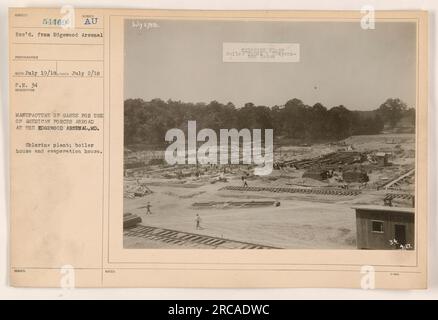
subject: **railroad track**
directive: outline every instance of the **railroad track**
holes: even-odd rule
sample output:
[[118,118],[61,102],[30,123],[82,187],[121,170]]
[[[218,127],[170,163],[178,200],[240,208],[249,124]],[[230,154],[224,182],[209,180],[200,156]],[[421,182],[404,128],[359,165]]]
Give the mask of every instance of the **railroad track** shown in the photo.
[[415,207],[415,196],[411,194],[393,193],[387,193],[384,198],[383,200],[384,200],[385,205],[389,205],[392,206],[392,202],[394,199],[403,200],[407,200],[411,202],[411,206],[414,207]]
[[379,186],[379,189],[383,189],[388,190],[388,189],[397,190],[400,185],[404,183],[404,181],[405,181],[415,175],[415,169],[410,169],[410,170],[395,178]]
[[179,231],[149,226],[137,225],[137,226],[125,229],[124,230],[124,236],[144,238],[149,240],[161,242],[174,245],[189,246],[200,248],[234,249],[281,249],[275,247],[250,243],[215,237],[198,234]]
[[209,202],[196,202],[192,204],[192,207],[197,208],[207,208],[205,209],[212,208],[241,208],[256,207],[279,206],[281,202],[275,201],[227,201],[221,202],[215,201],[211,201]]
[[220,190],[239,191],[257,191],[255,192],[264,191],[280,193],[295,193],[310,194],[314,194],[334,196],[356,196],[362,193],[360,190],[355,190],[333,189],[309,189],[299,188],[277,187],[253,187],[231,186],[227,186],[220,189]]
[[386,194],[384,199],[392,200],[393,199],[399,199],[412,200],[414,197],[414,195],[410,194],[402,194],[388,193],[390,194]]

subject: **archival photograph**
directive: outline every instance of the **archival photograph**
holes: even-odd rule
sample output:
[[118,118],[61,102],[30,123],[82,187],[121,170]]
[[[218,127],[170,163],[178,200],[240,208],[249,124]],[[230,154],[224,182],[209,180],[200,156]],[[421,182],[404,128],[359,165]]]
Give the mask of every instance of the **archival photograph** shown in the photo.
[[417,25],[413,22],[377,22],[372,25],[343,21],[299,21],[126,19],[124,23],[123,245],[126,249],[297,249],[394,250],[415,250],[415,177],[417,78]]

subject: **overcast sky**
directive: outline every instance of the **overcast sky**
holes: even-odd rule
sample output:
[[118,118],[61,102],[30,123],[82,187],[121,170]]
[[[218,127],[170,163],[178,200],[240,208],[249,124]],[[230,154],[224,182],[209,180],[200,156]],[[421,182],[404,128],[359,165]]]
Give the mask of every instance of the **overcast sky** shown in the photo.
[[[232,102],[239,108],[248,102],[265,106],[282,105],[291,98],[297,98],[309,105],[320,102],[327,107],[343,105],[352,110],[374,110],[389,97],[402,99],[411,107],[415,107],[416,39],[416,28],[414,23],[407,22],[397,23],[388,22],[376,24],[376,30],[362,30],[359,23],[347,22],[243,22],[217,21],[175,21],[137,20],[144,22],[156,22],[159,27],[140,31],[128,20],[125,25],[125,98],[141,98],[148,100],[156,98],[178,100],[186,102],[208,102],[215,100],[223,103]],[[222,62],[222,46],[222,42],[300,43],[300,63],[268,63]]]

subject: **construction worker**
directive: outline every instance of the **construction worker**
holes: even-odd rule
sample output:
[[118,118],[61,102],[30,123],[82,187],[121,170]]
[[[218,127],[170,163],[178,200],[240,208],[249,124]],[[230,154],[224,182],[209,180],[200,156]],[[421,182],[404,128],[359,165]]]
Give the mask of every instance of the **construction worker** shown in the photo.
[[196,230],[200,230],[201,228],[201,221],[202,221],[200,216],[198,215],[200,214],[196,214],[196,220],[195,218],[196,226]]
[[242,176],[243,186],[244,187],[248,187],[248,184],[245,176]]
[[146,208],[147,210],[146,214],[152,214],[151,210],[149,209],[151,209],[151,205],[150,202],[147,202]]

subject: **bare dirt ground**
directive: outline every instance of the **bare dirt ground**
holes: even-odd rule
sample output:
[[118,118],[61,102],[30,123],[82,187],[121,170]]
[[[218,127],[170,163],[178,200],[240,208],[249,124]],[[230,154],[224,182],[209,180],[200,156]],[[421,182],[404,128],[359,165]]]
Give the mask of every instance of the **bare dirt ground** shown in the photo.
[[[152,187],[154,193],[145,197],[136,199],[125,199],[125,212],[129,212],[139,215],[142,219],[144,225],[148,225],[201,234],[285,248],[311,248],[318,244],[319,248],[352,248],[355,244],[355,222],[354,211],[347,206],[340,204],[327,203],[315,209],[315,203],[307,201],[281,199],[281,196],[274,196],[269,193],[259,196],[255,195],[251,196],[245,193],[223,194],[217,189],[223,186],[216,184],[198,188],[208,192],[200,194],[192,189]],[[208,201],[241,200],[258,200],[262,197],[281,201],[280,207],[229,209],[196,209],[191,205],[195,202]],[[202,230],[196,230],[196,214],[200,214]],[[144,206],[150,201],[152,214],[147,216]]]
[[[179,180],[174,175],[160,176],[162,170],[156,166],[157,174],[144,174],[125,178],[125,190],[136,184],[145,184],[153,193],[144,196],[124,199],[124,213],[132,213],[141,216],[143,225],[201,234],[246,242],[283,248],[298,249],[356,249],[356,240],[355,211],[351,207],[357,204],[381,204],[386,191],[375,189],[372,184],[358,196],[340,196],[296,193],[291,194],[285,193],[220,190],[226,186],[242,186],[240,173],[229,173],[225,176],[229,182],[215,182],[219,174],[211,172],[199,177],[190,176]],[[371,170],[369,174],[372,181],[385,181],[414,165],[414,135],[403,134],[350,137],[338,145],[327,144],[308,147],[285,147],[281,157],[303,158],[317,156],[350,146],[359,151],[386,151],[392,153],[391,166]],[[248,179],[249,186],[270,186],[334,188],[331,182],[302,178],[303,170],[276,170],[268,177],[252,177]],[[280,206],[224,209],[219,207],[205,208],[197,208],[192,205],[196,202],[227,201],[241,201],[274,200],[280,202]],[[124,246],[128,248],[191,248],[186,246],[172,245],[139,238],[125,237]],[[196,230],[196,213],[201,217],[201,230]],[[147,215],[146,204],[150,202],[152,214]]]

